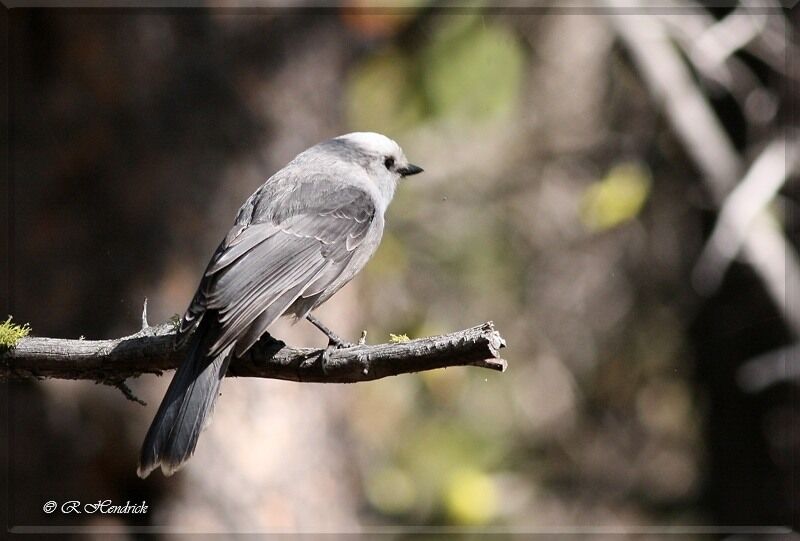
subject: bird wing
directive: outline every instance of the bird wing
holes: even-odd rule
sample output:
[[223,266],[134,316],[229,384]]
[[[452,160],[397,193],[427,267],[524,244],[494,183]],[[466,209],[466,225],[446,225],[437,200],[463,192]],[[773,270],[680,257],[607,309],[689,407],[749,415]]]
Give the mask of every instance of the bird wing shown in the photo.
[[303,293],[317,294],[338,277],[364,239],[374,219],[376,208],[371,195],[363,189],[351,186],[334,190],[305,183],[284,194],[270,206],[278,211],[255,216],[257,223],[241,223],[234,227],[214,254],[194,299],[182,321],[182,334],[195,326],[206,310],[215,310],[221,327],[216,341],[211,346],[207,355],[212,356],[233,344],[235,355],[242,355],[259,339],[269,325],[284,313]]

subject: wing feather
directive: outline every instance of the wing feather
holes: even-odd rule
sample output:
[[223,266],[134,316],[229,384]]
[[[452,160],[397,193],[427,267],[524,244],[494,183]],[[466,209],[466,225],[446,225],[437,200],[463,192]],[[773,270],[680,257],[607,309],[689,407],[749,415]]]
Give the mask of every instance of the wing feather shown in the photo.
[[260,214],[258,218],[265,221],[251,224],[237,224],[222,243],[209,264],[200,287],[181,327],[194,327],[207,309],[217,310],[220,327],[218,336],[209,349],[210,356],[232,347],[235,355],[242,355],[253,345],[273,322],[279,317],[300,297],[309,298],[322,294],[341,274],[370,229],[376,212],[374,203],[369,193],[354,186],[334,191],[314,190],[304,185],[285,196],[281,203],[281,214]]
[[264,223],[262,224],[255,224],[240,230],[241,231],[231,230],[235,233],[219,257],[214,259],[206,271],[205,275],[208,276],[217,272],[226,267],[261,243],[270,238],[280,229],[271,223]]

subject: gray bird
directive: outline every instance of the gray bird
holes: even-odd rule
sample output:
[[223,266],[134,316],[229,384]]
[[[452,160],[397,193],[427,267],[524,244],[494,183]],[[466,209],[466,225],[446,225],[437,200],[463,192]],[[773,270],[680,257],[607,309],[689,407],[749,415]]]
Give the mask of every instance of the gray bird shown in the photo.
[[376,133],[351,133],[322,142],[303,152],[265,182],[240,208],[234,224],[211,258],[193,300],[180,322],[179,344],[188,342],[187,356],[175,374],[144,441],[137,472],[142,479],[159,466],[165,475],[171,475],[192,456],[200,433],[209,423],[220,385],[232,357],[239,357],[249,350],[281,315],[307,318],[329,336],[331,343],[342,347],[341,340],[309,314],[354,277],[377,250],[384,227],[384,215],[400,178],[423,172],[420,167],[410,164],[395,141]]

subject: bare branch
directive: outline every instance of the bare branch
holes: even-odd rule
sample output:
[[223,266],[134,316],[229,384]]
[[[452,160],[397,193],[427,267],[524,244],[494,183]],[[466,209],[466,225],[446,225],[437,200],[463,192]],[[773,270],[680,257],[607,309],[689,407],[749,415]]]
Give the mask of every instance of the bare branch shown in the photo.
[[[307,348],[299,349],[291,348],[267,335],[244,356],[233,360],[226,375],[231,376],[271,378],[301,382],[346,383],[374,380],[388,376],[454,366],[476,366],[499,371],[505,371],[506,363],[498,354],[506,343],[490,322],[482,325],[449,334],[391,344],[361,345],[331,351],[323,369],[321,355],[324,350]],[[0,381],[41,378],[74,379],[92,380],[117,386],[127,378],[176,368],[184,358],[186,352],[175,347],[175,324],[162,324],[119,339],[94,341],[32,337],[22,339],[15,348],[0,355],[2,366]]]

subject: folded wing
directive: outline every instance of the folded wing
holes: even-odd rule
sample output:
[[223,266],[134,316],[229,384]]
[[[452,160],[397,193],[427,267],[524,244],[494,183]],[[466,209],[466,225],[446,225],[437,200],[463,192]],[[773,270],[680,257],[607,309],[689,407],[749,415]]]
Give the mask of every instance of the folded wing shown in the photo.
[[[232,345],[234,355],[241,355],[249,349],[275,320],[279,317],[302,295],[307,297],[320,293],[338,277],[364,239],[374,219],[375,207],[370,195],[361,189],[350,187],[305,200],[283,202],[281,209],[291,208],[295,212],[268,219],[264,222],[238,226],[220,247],[211,262],[182,327],[191,327],[208,309],[216,312],[220,325],[220,332],[207,355],[213,356]],[[301,198],[309,194],[306,190],[297,190],[294,197]]]

